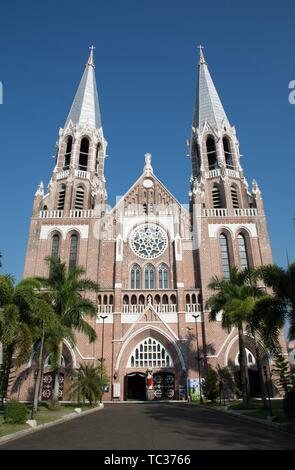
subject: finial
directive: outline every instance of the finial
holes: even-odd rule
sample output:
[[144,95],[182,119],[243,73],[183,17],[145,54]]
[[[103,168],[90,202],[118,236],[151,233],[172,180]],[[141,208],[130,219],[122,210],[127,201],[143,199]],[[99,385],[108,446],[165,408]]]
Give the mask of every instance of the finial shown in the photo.
[[35,196],[44,196],[44,185],[42,180],[41,180],[38,186],[37,190],[35,194]]
[[144,173],[148,175],[153,173],[153,169],[151,163],[152,155],[150,153],[146,153],[145,156],[145,162]]
[[94,47],[93,45],[89,47],[90,51],[90,55],[87,63],[88,66],[93,66],[91,67],[95,68],[94,61],[94,53],[95,45]]
[[256,180],[254,179],[253,178],[252,185],[252,192],[255,194],[260,193],[260,189]]
[[206,64],[206,63],[203,52],[204,47],[202,45],[198,45],[197,47],[200,51],[199,65]]

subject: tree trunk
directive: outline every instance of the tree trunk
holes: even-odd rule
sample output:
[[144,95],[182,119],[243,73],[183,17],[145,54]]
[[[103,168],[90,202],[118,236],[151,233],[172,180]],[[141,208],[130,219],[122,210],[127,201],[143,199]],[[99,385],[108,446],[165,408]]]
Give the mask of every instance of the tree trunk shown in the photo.
[[51,401],[52,406],[54,407],[58,406],[59,402],[59,382],[60,370],[60,366],[62,358],[62,345],[61,343],[58,347],[57,360],[57,366],[55,369],[54,386]]
[[240,370],[242,386],[242,392],[243,402],[246,403],[248,402],[250,393],[249,386],[248,370],[247,365],[247,360],[246,355],[244,338],[243,331],[243,326],[239,324],[238,329],[239,342],[240,362]]
[[7,396],[7,392],[8,388],[10,372],[12,367],[12,361],[14,349],[14,345],[10,345],[6,347],[3,344],[3,361],[1,375],[0,391],[1,399],[1,403],[3,407],[4,401],[4,400]]
[[39,393],[40,395],[41,380],[43,368],[44,342],[44,330],[43,333],[41,340],[39,355],[38,364],[38,372],[37,377],[35,383],[34,397],[33,406],[33,413],[37,413],[38,409]]
[[256,359],[258,372],[260,388],[261,391],[263,404],[264,408],[268,408],[267,401],[267,399],[265,389],[264,379],[263,372],[262,368],[261,361],[260,353],[256,338],[254,332],[253,334],[254,343],[255,347]]

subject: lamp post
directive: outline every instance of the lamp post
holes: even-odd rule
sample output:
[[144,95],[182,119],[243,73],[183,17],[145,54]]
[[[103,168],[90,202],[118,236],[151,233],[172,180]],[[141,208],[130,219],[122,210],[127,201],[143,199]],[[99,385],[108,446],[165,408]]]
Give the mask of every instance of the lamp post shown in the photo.
[[[102,331],[102,344],[101,361],[101,372],[100,377],[101,375],[101,382],[102,380],[103,374],[103,370],[104,352],[104,328],[105,320],[107,317],[107,315],[100,315],[100,319],[101,318],[103,322]],[[101,402],[102,404],[102,400],[101,398]]]
[[[32,405],[31,416],[31,420],[35,419],[34,418],[34,401],[33,399]],[[34,379],[36,382],[38,375],[38,369],[35,369],[34,372]]]
[[200,316],[200,314],[195,314],[191,315],[195,318],[195,327],[196,333],[195,331],[196,336],[197,348],[197,357],[198,367],[199,381],[200,399],[200,403],[203,403],[202,391],[201,378],[200,359],[200,355],[198,337],[198,333],[197,320]]
[[266,384],[268,398],[270,413],[271,418],[273,415],[271,403],[269,387],[267,373],[267,367],[265,366],[263,366],[263,368]]

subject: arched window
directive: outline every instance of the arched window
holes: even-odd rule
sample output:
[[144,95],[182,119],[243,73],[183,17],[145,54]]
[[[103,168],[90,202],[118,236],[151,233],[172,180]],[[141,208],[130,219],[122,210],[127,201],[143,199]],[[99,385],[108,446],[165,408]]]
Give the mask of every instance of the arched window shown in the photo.
[[51,256],[51,257],[58,258],[59,256],[59,244],[60,238],[58,234],[54,234],[52,238]]
[[222,233],[219,238],[221,255],[222,266],[223,270],[223,274],[225,279],[229,279],[230,277],[230,268],[229,255],[228,244],[228,240],[225,234]]
[[70,270],[75,267],[77,263],[78,245],[78,236],[77,234],[73,234],[70,239],[70,246],[69,265],[69,270]]
[[210,136],[207,138],[206,144],[207,154],[209,170],[211,170],[217,168],[217,155],[214,137]]
[[75,205],[75,209],[83,210],[84,204],[84,188],[81,186],[79,186],[76,191]]
[[59,192],[58,199],[57,209],[59,210],[63,210],[64,208],[65,200],[66,186],[64,185],[62,185]]
[[141,271],[139,265],[136,264],[132,266],[130,274],[130,285],[131,289],[140,289],[140,275]]
[[168,289],[168,269],[167,265],[163,264],[161,264],[159,268],[158,274],[159,282],[159,289]]
[[231,188],[231,192],[232,202],[233,208],[239,208],[239,202],[238,191],[236,187],[237,186],[232,185]]
[[147,289],[154,289],[155,285],[154,284],[154,280],[155,276],[154,275],[154,267],[152,264],[148,264],[145,268],[144,274],[145,276],[145,283],[144,288]]
[[173,367],[174,365],[171,357],[169,353],[166,349],[161,343],[156,340],[152,338],[147,338],[139,344],[136,347],[132,352],[129,359],[128,363],[128,367],[145,368],[149,367],[158,368]]
[[240,257],[240,262],[242,269],[250,268],[249,267],[249,265],[247,251],[246,245],[245,238],[242,234],[239,234],[237,238],[238,240],[239,249]]
[[73,141],[71,136],[69,136],[67,141],[65,154],[64,157],[64,169],[68,169],[70,165],[71,156],[72,148],[72,141]]
[[227,137],[223,137],[223,146],[225,159],[226,165],[229,168],[233,168],[233,161],[231,149],[231,145],[229,140]]
[[220,190],[218,185],[214,185],[212,191],[212,197],[213,207],[216,208],[220,208],[222,207],[221,202]]
[[89,146],[89,141],[86,137],[81,140],[80,148],[79,161],[79,169],[82,170],[87,171],[88,162]]

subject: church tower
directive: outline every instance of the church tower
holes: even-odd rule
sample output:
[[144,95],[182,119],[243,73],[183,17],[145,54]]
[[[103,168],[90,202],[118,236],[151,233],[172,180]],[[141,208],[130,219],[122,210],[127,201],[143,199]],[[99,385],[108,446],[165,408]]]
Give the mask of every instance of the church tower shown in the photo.
[[[93,53],[94,49],[92,45],[90,55],[67,118],[64,127],[59,130],[59,136],[57,144],[56,161],[48,187],[48,192],[44,194],[43,181],[39,185],[34,200],[29,241],[25,266],[24,275],[35,275],[42,267],[43,274],[46,274],[46,266],[43,258],[49,254],[60,257],[62,261],[67,261],[70,257],[70,265],[86,265],[86,243],[94,238],[87,237],[91,230],[100,231],[98,222],[104,214],[107,196],[104,172],[104,165],[107,143],[104,137],[101,118],[95,74],[95,67]],[[38,246],[38,254],[36,257],[36,246]],[[52,228],[56,229],[52,237]],[[50,248],[47,243],[52,243]]]
[[[211,77],[208,66],[200,45],[200,55],[198,69],[198,81],[190,147],[190,153],[192,164],[192,174],[190,182],[190,208],[194,229],[194,245],[200,271],[200,285],[202,292],[204,306],[209,295],[207,286],[214,275],[229,277],[230,268],[236,266],[240,268],[255,267],[273,262],[262,198],[257,182],[254,179],[250,192],[240,161],[239,143],[235,128],[230,124],[222,103]],[[220,324],[208,323],[208,312],[204,311],[204,335],[215,343],[214,347],[215,353],[220,350],[222,337]],[[217,358],[216,354],[212,354],[212,359]],[[211,355],[207,352],[208,360]]]

